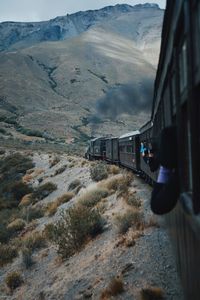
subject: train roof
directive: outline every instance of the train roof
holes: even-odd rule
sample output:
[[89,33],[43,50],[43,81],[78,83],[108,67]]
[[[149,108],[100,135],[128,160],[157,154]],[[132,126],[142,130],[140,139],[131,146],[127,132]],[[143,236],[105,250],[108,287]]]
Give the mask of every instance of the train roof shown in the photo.
[[103,140],[107,138],[105,137],[97,137],[90,140],[91,141],[93,142],[100,139]]
[[140,134],[139,130],[135,130],[137,131],[134,131],[124,134],[123,135],[119,137],[119,139],[126,138],[132,136],[134,136]]

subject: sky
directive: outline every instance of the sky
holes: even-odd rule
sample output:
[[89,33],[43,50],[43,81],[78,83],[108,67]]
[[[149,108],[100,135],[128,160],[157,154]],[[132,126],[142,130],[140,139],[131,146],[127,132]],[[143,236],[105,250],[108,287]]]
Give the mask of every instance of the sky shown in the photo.
[[159,8],[165,8],[166,0],[144,0],[146,1],[140,0],[86,0],[0,0],[0,22],[7,21],[37,21],[48,20],[60,16],[73,13],[81,10],[83,11],[91,9],[98,9],[109,5],[113,5],[125,3],[131,5],[135,5],[141,3],[151,2],[156,3],[161,7]]

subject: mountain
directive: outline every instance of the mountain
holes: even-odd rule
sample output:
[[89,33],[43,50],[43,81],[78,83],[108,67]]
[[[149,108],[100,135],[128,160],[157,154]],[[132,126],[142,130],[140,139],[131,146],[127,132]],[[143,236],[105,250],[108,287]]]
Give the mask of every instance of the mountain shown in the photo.
[[6,22],[0,23],[0,118],[2,127],[15,137],[19,138],[20,133],[26,133],[31,130],[44,137],[60,138],[64,140],[69,140],[85,141],[92,136],[106,133],[116,135],[135,129],[147,120],[151,106],[153,82],[155,75],[159,52],[163,12],[156,4],[142,4],[134,6],[124,5],[109,6],[99,10],[81,12],[56,18],[49,21],[33,23]]

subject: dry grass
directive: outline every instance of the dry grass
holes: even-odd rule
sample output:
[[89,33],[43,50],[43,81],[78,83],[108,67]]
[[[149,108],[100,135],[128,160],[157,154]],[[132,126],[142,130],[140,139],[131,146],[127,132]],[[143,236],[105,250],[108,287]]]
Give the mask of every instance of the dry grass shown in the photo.
[[17,218],[19,219],[16,219],[10,223],[8,224],[7,229],[14,233],[23,230],[26,225],[26,223],[23,219]]
[[142,204],[141,200],[140,199],[136,194],[136,192],[132,192],[128,193],[125,197],[125,201],[127,202],[127,204],[136,208],[140,208]]
[[37,249],[38,249],[42,248],[46,246],[46,241],[45,237],[41,234],[37,232],[32,233],[28,234],[21,240],[22,246],[22,248],[26,248],[33,252],[34,251]]
[[30,194],[25,194],[27,195],[23,196],[19,204],[19,207],[24,207],[29,206],[32,202],[32,193],[28,193]]
[[22,277],[20,273],[16,271],[10,273],[6,276],[5,281],[5,282],[9,289],[12,291],[18,287],[23,283],[23,281]]
[[114,165],[110,165],[108,169],[109,174],[113,174],[114,175],[119,174],[120,170],[120,168],[118,166]]
[[124,285],[123,280],[121,277],[114,277],[109,284],[107,288],[102,291],[100,298],[102,300],[110,299],[110,297],[115,296],[121,293],[123,293],[124,289]]
[[35,203],[38,201],[42,200],[43,199],[49,195],[51,193],[57,189],[57,185],[51,182],[46,182],[46,183],[36,188],[33,192],[31,196],[32,202]]
[[158,227],[159,229],[160,226],[156,217],[155,216],[151,216],[145,225],[145,228],[154,227]]
[[53,215],[56,213],[58,207],[63,204],[69,201],[74,197],[74,193],[70,192],[63,194],[62,196],[57,198],[54,202],[51,202],[51,203],[47,205],[46,212],[48,216],[52,216]]
[[55,157],[49,161],[49,164],[50,168],[54,167],[56,165],[60,162],[60,158],[56,156],[57,157]]
[[55,171],[54,176],[58,175],[62,173],[67,169],[67,165],[64,165],[62,166],[56,170]]
[[160,300],[164,299],[164,292],[162,288],[156,287],[146,287],[148,288],[143,288],[140,293],[141,296],[141,300]]
[[144,222],[143,221],[143,216],[141,212],[137,210],[133,209],[130,209],[125,212],[126,213],[116,215],[114,219],[114,222],[118,230],[118,233],[123,234],[127,232],[130,227],[135,227],[136,229],[140,229]]
[[15,247],[13,247],[9,245],[4,245],[0,244],[0,267],[1,267],[13,261],[14,258],[17,257],[18,253]]
[[81,185],[81,181],[78,179],[73,180],[71,183],[70,183],[68,187],[68,191],[74,190],[76,188]]
[[96,187],[92,189],[87,191],[80,196],[79,195],[78,202],[82,205],[88,207],[93,207],[99,202],[103,199],[107,197],[109,195],[109,191],[105,188],[100,187]]
[[93,166],[90,167],[90,175],[92,180],[98,182],[96,181],[100,181],[108,177],[108,173],[107,166],[106,164],[102,162],[99,162],[97,163]]

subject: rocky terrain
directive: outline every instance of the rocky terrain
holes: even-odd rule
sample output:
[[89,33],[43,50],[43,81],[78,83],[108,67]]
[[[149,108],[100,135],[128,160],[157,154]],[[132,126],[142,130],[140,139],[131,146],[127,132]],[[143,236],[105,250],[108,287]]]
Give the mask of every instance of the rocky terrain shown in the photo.
[[124,5],[109,6],[99,10],[82,12],[57,18],[44,22],[32,23],[6,22],[0,23],[0,125],[0,139],[23,140],[31,136],[30,143],[41,142],[41,139],[62,143],[84,143],[93,136],[105,134],[112,135],[118,135],[136,129],[148,120],[150,114],[153,85],[159,53],[161,30],[162,26],[163,12],[157,5],[147,4],[134,6]]
[[[26,213],[35,207],[46,212],[31,221],[26,217],[23,228],[19,229],[19,222],[12,217],[6,227],[16,231],[14,238],[9,241],[10,247],[18,247],[18,255],[6,264],[1,257],[0,282],[0,299],[20,299],[24,300],[47,299],[64,299],[68,300],[83,299],[169,299],[177,300],[183,298],[176,271],[173,254],[164,224],[164,220],[155,218],[150,212],[149,203],[151,187],[143,182],[139,177],[115,166],[104,166],[107,172],[105,177],[97,182],[90,168],[94,170],[99,164],[95,162],[89,162],[79,157],[64,155],[57,156],[53,153],[23,152],[23,157],[30,157],[34,164],[33,169],[28,169],[23,177],[23,182],[27,183],[37,191],[39,187],[42,194],[41,186],[49,182],[55,185],[53,190],[35,203],[29,203],[30,197],[24,196],[19,205],[21,214],[25,209]],[[90,210],[92,205],[99,211],[104,220],[102,230],[84,240],[81,247],[65,260],[58,252],[58,245],[47,238],[47,224],[56,224],[62,217],[62,212],[76,206],[80,201]],[[58,202],[58,198],[69,193],[71,195],[65,203]],[[24,256],[24,245],[33,251],[30,256]],[[13,285],[13,272],[17,272],[21,279],[15,280]],[[3,153],[0,158],[4,159],[9,153]],[[134,219],[125,218],[128,212]],[[8,281],[8,274],[12,274],[12,280]],[[83,222],[81,226],[82,230],[85,226]],[[35,237],[34,242],[29,236]],[[0,243],[0,252],[3,246]],[[16,154],[10,152],[11,156]],[[99,169],[98,174],[103,170]]]

